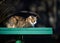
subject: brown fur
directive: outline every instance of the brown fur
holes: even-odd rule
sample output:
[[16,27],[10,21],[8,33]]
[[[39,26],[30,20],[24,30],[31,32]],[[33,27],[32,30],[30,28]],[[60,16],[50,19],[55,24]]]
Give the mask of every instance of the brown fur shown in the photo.
[[[32,26],[29,21],[33,22],[32,23],[36,21],[36,17],[32,16],[27,17],[26,19],[20,16],[12,16],[8,21],[7,23],[6,21],[6,26],[9,28],[14,28],[18,27],[17,28],[30,27]],[[13,26],[14,26],[15,27],[13,27]]]

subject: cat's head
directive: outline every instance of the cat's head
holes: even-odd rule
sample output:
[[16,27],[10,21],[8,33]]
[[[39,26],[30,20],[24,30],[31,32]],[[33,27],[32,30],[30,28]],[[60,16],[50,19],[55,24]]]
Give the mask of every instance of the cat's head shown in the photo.
[[27,20],[32,26],[36,24],[37,22],[37,17],[33,16],[29,16],[27,19]]

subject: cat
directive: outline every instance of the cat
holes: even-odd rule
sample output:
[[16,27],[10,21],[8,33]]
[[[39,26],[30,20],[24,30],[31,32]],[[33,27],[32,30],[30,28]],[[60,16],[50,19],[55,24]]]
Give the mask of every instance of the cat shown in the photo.
[[9,19],[6,23],[6,27],[9,28],[25,28],[30,27],[34,27],[34,26],[37,22],[37,17],[34,16],[30,16],[26,18],[24,18],[20,16],[13,16],[10,18]]

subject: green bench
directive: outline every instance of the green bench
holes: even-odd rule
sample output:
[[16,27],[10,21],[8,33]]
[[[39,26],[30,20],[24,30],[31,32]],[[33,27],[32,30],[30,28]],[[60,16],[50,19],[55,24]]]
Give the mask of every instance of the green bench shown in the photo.
[[46,28],[42,27],[44,28],[0,28],[0,34],[20,34],[22,35],[27,34],[25,35],[29,34],[33,34],[31,35],[36,34],[53,34],[53,32],[52,28]]

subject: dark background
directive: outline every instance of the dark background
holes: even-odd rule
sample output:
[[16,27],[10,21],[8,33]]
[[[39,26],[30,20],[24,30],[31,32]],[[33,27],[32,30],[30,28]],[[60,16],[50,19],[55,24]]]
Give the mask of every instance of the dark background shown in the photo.
[[58,43],[59,39],[57,39],[57,40],[52,37],[52,35],[24,35],[23,34],[23,39],[21,38],[22,36],[20,35],[0,35],[0,43],[15,43],[16,40],[21,40],[22,42],[23,43]]

